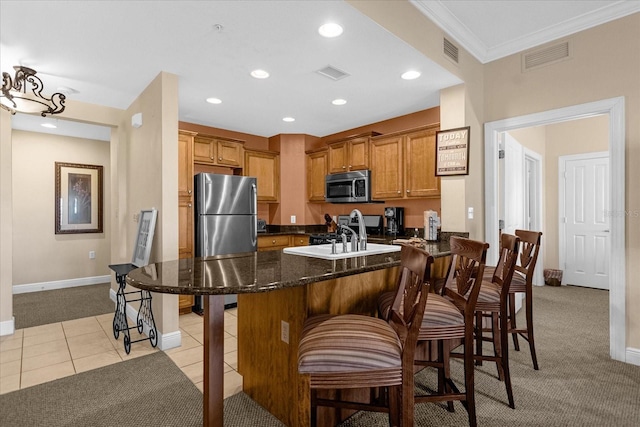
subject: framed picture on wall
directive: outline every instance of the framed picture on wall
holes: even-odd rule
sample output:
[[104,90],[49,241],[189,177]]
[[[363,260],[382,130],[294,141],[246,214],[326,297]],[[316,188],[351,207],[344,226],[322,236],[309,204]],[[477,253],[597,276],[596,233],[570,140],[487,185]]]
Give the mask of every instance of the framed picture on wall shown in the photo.
[[436,131],[436,176],[444,176],[465,175],[469,175],[469,136],[470,126],[459,128],[440,131]]
[[55,162],[55,234],[92,233],[103,233],[103,166]]

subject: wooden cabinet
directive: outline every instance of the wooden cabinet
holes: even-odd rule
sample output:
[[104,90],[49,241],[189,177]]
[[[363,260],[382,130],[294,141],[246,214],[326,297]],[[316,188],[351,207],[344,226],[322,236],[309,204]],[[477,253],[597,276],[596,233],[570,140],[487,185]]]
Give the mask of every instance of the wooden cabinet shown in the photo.
[[287,247],[296,246],[305,246],[309,245],[309,236],[305,234],[292,234],[290,235],[266,235],[258,236],[258,251],[281,250]]
[[328,173],[328,149],[321,149],[323,150],[308,152],[306,153],[307,173],[307,197],[309,202],[325,202],[325,178]]
[[234,168],[243,168],[243,149],[244,141],[227,138],[198,134],[194,137],[193,146],[193,161],[196,163]]
[[429,126],[372,138],[371,145],[372,198],[384,200],[391,199],[440,197],[440,178],[435,176],[435,134],[440,125],[431,125]]
[[257,247],[258,245],[258,251],[276,250],[280,250],[287,247],[291,246],[290,239],[290,235],[277,235],[275,236],[258,236]]
[[[193,202],[194,198],[193,189],[193,153],[194,139],[197,134],[193,132],[183,131],[179,131],[178,138],[178,234],[179,258],[193,258]],[[179,295],[179,314],[190,313],[194,302],[193,295]]]
[[244,166],[243,175],[257,177],[257,198],[258,202],[279,202],[279,154],[275,152],[265,151],[244,150]]
[[335,173],[346,172],[354,170],[362,170],[369,169],[369,143],[370,137],[380,135],[376,132],[369,132],[338,140],[327,142],[328,147],[328,155],[329,173]]

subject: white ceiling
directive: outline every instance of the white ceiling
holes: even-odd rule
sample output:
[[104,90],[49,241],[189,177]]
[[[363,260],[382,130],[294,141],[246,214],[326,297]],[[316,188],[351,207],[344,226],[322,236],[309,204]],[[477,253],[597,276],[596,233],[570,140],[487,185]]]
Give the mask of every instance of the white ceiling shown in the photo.
[[[49,93],[62,86],[77,90],[68,99],[126,109],[161,70],[178,75],[179,80],[179,120],[269,137],[281,133],[302,133],[321,136],[429,108],[438,105],[440,89],[459,84],[460,80],[341,0],[253,1],[2,1],[0,5],[0,70],[12,73],[14,64],[35,68]],[[640,0],[614,1],[439,1],[411,0],[418,10],[436,22],[459,44],[483,63],[640,10]],[[14,128],[43,131],[40,117],[17,114],[12,122]],[[334,40],[318,36],[317,28],[326,21],[336,21],[344,27],[344,33]],[[329,64],[349,74],[346,78],[334,81],[315,73]],[[413,81],[400,80],[400,74],[409,69],[421,70],[423,76]],[[248,73],[255,68],[265,69],[272,75],[266,80],[254,80]],[[99,128],[93,138],[109,140],[109,129]],[[348,104],[338,107],[330,104],[334,98],[345,98]],[[223,104],[212,105],[205,102],[206,97],[219,97]],[[284,116],[295,117],[294,123],[282,122]]]

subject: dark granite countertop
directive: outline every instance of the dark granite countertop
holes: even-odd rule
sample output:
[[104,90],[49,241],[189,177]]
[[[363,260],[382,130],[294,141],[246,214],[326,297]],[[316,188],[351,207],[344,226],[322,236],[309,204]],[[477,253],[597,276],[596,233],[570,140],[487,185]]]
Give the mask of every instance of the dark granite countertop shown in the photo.
[[[126,280],[127,284],[140,289],[163,293],[200,295],[252,293],[265,292],[290,287],[299,286],[321,281],[393,267],[400,264],[400,252],[366,256],[335,260],[327,260],[283,253],[282,251],[266,251],[202,258],[184,259],[157,263],[135,269],[128,274]],[[425,243],[422,247],[436,258],[450,255],[448,242]]]

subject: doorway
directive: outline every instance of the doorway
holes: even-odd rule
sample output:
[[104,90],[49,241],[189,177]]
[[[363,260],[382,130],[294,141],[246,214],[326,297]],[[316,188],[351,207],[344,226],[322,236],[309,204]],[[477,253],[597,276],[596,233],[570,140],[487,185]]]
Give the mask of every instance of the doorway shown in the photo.
[[[609,172],[610,208],[612,212],[625,212],[625,133],[624,96],[605,100],[491,122],[485,124],[485,239],[490,245],[487,257],[487,263],[497,263],[499,245],[498,236],[498,200],[499,196],[497,171],[499,134],[510,130],[556,123],[605,114],[609,120],[609,145],[610,165]],[[610,232],[611,240],[609,285],[610,339],[610,356],[615,360],[626,361],[626,311],[625,220],[624,215],[612,215],[610,219]]]

